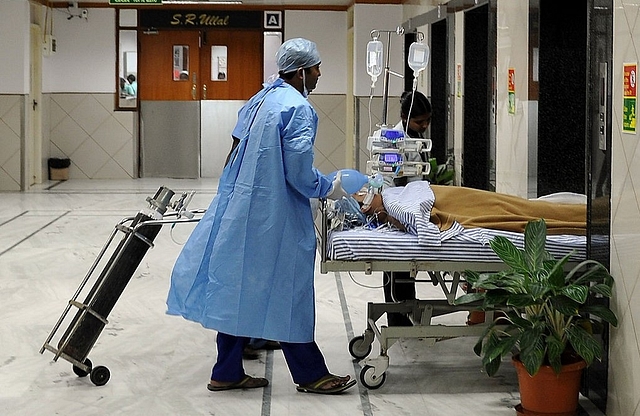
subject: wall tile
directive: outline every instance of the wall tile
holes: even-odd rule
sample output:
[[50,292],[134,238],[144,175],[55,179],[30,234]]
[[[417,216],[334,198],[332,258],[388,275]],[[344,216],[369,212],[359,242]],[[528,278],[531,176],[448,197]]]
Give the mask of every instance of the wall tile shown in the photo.
[[113,94],[47,94],[49,108],[49,131],[44,135],[50,138],[50,157],[67,157],[71,159],[70,178],[134,178],[133,144],[136,136],[133,121],[137,114],[133,112],[113,112]]
[[108,119],[110,118],[110,113],[95,99],[93,95],[86,95],[79,105],[70,112],[69,115],[88,135],[92,135],[98,127]]
[[622,64],[630,62],[638,62],[640,47],[635,41],[640,35],[640,2],[614,0],[614,54],[612,164],[611,272],[616,280],[615,291],[612,304],[620,320],[620,327],[611,331],[610,346],[609,387],[607,415],[614,416],[636,415],[640,413],[640,261],[637,254],[637,248],[640,244],[640,169],[639,135],[622,133]]
[[75,165],[89,178],[93,178],[96,173],[106,164],[110,157],[93,139],[87,139],[78,148],[74,153],[70,155],[71,160],[73,160]]
[[24,102],[24,98],[17,95],[0,95],[0,191],[13,191],[20,190],[20,177],[21,173],[20,169],[22,130],[21,107]]
[[0,166],[7,162],[9,158],[13,156],[13,154],[20,151],[20,137],[7,125],[3,119],[0,119],[0,149],[2,149],[2,152],[0,152]]

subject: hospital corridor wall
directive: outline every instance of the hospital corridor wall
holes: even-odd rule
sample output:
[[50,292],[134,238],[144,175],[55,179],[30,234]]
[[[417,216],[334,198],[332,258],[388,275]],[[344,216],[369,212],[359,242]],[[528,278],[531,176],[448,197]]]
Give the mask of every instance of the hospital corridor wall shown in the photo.
[[[57,12],[52,15],[59,48],[55,55],[43,57],[43,98],[37,105],[43,116],[43,136],[42,151],[44,157],[71,157],[71,181],[83,179],[123,179],[135,182],[138,120],[136,111],[114,111],[115,21],[113,10],[106,8],[91,8],[88,21],[77,19],[67,20],[65,15]],[[635,41],[640,35],[640,5],[613,0],[613,57],[610,68],[613,79],[610,92],[612,103],[611,152],[610,227],[610,258],[612,274],[617,278],[613,306],[621,319],[620,328],[611,331],[610,338],[607,415],[624,416],[640,414],[640,385],[635,375],[640,371],[640,342],[633,334],[639,332],[640,279],[636,250],[640,239],[640,191],[637,179],[640,175],[640,136],[633,126],[624,126],[623,65],[639,62],[640,50]],[[0,79],[0,192],[19,192],[23,187],[25,141],[29,130],[26,119],[33,106],[29,88],[29,28],[36,5],[28,0],[0,1],[0,16],[12,16],[0,26],[0,57],[0,69],[4,75]],[[323,85],[334,85],[335,73],[347,74],[345,58],[340,67],[324,66],[319,88],[309,98],[319,112],[320,122],[316,156],[318,167],[327,172],[344,166],[347,98],[351,92],[345,87],[323,92]],[[322,19],[315,19],[311,11],[295,11],[296,23],[285,31],[285,37],[302,36],[320,39],[321,45],[331,49],[332,39],[321,32]],[[499,20],[499,70],[506,70],[515,59],[506,46],[515,39],[518,25],[503,16]],[[356,103],[360,132],[370,128],[367,118],[368,104],[366,94],[357,95]],[[525,93],[527,86],[516,84],[517,98],[525,100],[519,108],[534,108]],[[550,129],[564,123],[570,128],[570,120],[555,121],[546,113],[540,121]],[[497,159],[517,160],[508,153],[523,146],[504,151],[498,144]],[[498,180],[496,184],[522,193],[522,187],[519,183],[510,188],[510,183]],[[389,115],[395,121],[397,93],[393,93]],[[517,113],[509,119],[515,127],[523,128]],[[379,118],[380,103],[379,96],[374,99],[374,115]],[[516,4],[510,0],[496,0],[498,7]],[[597,8],[609,6],[598,0],[588,1]],[[455,92],[455,78],[450,78],[450,92]],[[353,59],[361,61],[362,54],[355,50]],[[553,70],[553,62],[545,61],[541,64]],[[519,60],[514,66],[519,77],[521,65]],[[395,5],[402,10],[411,10],[412,6]],[[453,97],[453,109],[462,98]],[[505,92],[506,85],[499,84],[498,91]],[[513,162],[511,169],[526,165]],[[340,19],[347,20],[347,13],[342,11]],[[423,7],[435,7],[423,0]],[[360,152],[360,162],[368,156]],[[452,116],[461,117],[461,112],[454,112]],[[520,136],[514,127],[513,137]]]

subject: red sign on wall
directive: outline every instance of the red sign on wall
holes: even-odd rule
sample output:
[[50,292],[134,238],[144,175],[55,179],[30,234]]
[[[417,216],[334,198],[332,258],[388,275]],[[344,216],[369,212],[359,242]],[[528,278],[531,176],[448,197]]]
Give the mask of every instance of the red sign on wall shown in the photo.
[[508,92],[515,92],[515,68],[509,68],[508,71]]
[[622,122],[623,132],[634,134],[636,133],[636,129],[637,93],[637,63],[623,63],[623,101]]
[[637,64],[624,64],[624,73],[623,77],[624,87],[624,97],[637,97]]
[[515,114],[516,112],[515,86],[515,68],[508,68],[508,114]]

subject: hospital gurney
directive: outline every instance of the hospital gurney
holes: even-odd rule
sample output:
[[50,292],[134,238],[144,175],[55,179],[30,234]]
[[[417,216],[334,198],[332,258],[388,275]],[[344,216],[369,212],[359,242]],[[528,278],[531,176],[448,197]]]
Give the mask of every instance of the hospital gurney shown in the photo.
[[[455,305],[454,300],[462,294],[462,287],[465,283],[464,272],[470,270],[481,272],[497,272],[505,267],[488,245],[483,245],[468,238],[454,238],[438,247],[420,247],[415,236],[399,231],[382,233],[371,230],[350,230],[329,232],[330,215],[327,201],[321,201],[319,220],[316,224],[321,263],[320,268],[321,273],[358,271],[369,275],[381,271],[408,271],[417,283],[428,283],[438,286],[444,294],[444,299],[424,299],[391,303],[367,302],[367,325],[362,335],[355,336],[349,343],[349,352],[355,359],[364,359],[360,377],[362,384],[371,389],[379,388],[385,381],[389,362],[388,349],[401,338],[418,338],[426,340],[429,346],[438,341],[459,337],[479,336],[493,319],[493,313],[487,311],[484,322],[473,325],[446,325],[433,323],[433,318],[461,311],[473,311],[478,305]],[[575,265],[578,260],[586,257],[586,238],[582,236],[549,236],[547,249],[556,256],[576,252],[570,264]],[[387,312],[407,313],[415,326],[399,327],[389,327],[379,324],[378,320]],[[516,245],[522,245],[523,237],[515,233],[478,229],[477,234],[509,236]],[[374,339],[380,343],[380,351],[378,356],[367,358],[371,352]]]
[[[110,377],[110,370],[104,366],[94,366],[87,357],[101,332],[108,322],[107,318],[129,281],[164,224],[173,224],[199,221],[196,215],[203,214],[204,210],[187,211],[187,206],[193,196],[193,192],[181,194],[179,198],[172,202],[175,192],[165,187],[160,187],[154,196],[146,198],[149,205],[135,216],[125,218],[115,225],[114,229],[49,335],[40,350],[41,355],[46,349],[54,353],[54,361],[61,357],[73,364],[73,372],[80,377],[90,375],[90,380],[97,386],[105,385]],[[73,307],[78,310],[65,331],[52,345],[53,339]],[[109,251],[111,254],[99,275],[93,278],[94,273]],[[125,233],[114,249],[109,249],[118,232]],[[77,299],[87,291],[84,290],[90,280],[95,281],[82,302]]]

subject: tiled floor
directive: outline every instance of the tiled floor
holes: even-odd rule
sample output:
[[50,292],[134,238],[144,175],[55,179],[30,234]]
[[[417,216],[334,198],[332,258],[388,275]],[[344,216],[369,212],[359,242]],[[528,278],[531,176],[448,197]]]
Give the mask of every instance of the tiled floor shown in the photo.
[[[205,387],[215,356],[215,333],[185,320],[164,314],[171,267],[194,224],[165,225],[108,317],[109,321],[89,354],[94,366],[107,366],[112,376],[106,385],[98,387],[87,378],[74,375],[71,364],[62,358],[53,362],[54,353],[39,350],[99,254],[116,223],[146,206],[146,201],[162,184],[176,191],[197,191],[189,208],[206,208],[216,191],[214,180],[75,181],[45,183],[40,189],[25,193],[1,193],[0,203],[0,414],[7,415],[395,415],[516,415],[514,407],[519,401],[515,371],[506,361],[497,376],[489,379],[481,370],[480,359],[471,352],[476,338],[455,338],[428,346],[426,340],[401,340],[390,348],[390,364],[384,385],[371,391],[361,384],[339,396],[324,396],[296,393],[280,351],[262,352],[260,360],[244,362],[247,373],[268,377],[272,383],[266,389],[209,393]],[[366,301],[382,301],[381,275],[316,272],[317,339],[332,372],[359,377],[362,364],[353,360],[346,347],[354,335],[360,335],[365,327]],[[442,297],[437,288],[425,283],[417,288],[421,297]],[[444,318],[445,322],[463,324],[467,314],[459,313]],[[599,415],[583,398],[581,414]],[[53,346],[68,326],[66,322],[54,333]],[[67,317],[72,317],[77,309],[73,308]],[[85,291],[94,283],[91,277]],[[100,264],[92,276],[102,270]]]

